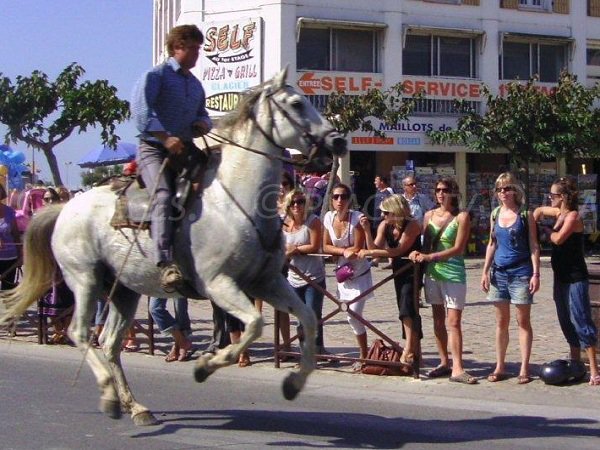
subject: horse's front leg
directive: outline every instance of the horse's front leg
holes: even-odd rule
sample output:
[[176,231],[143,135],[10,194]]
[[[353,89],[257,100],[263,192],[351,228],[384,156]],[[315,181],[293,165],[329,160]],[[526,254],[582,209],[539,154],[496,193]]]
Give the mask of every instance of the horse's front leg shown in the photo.
[[122,341],[126,331],[131,327],[138,304],[139,294],[122,288],[115,293],[114,299],[110,306],[109,315],[103,331],[104,342],[103,349],[114,378],[119,397],[120,403],[124,411],[129,412],[135,425],[141,426],[156,425],[158,421],[147,407],[137,402],[132,393],[123,370],[120,356],[122,347]]
[[202,382],[219,368],[233,364],[237,362],[241,353],[245,351],[262,334],[263,322],[262,316],[256,309],[245,293],[241,291],[230,277],[221,274],[206,284],[206,292],[216,304],[228,313],[242,321],[245,326],[245,330],[241,337],[240,342],[219,350],[215,355],[204,355],[199,358],[195,370],[195,377],[198,382]]
[[249,292],[250,294],[263,299],[280,311],[290,313],[296,316],[302,326],[304,338],[300,343],[301,349],[301,358],[299,371],[290,373],[283,383],[283,389],[284,397],[289,400],[294,399],[304,386],[308,376],[316,368],[315,352],[316,322],[316,317],[312,309],[302,302],[283,275],[279,274],[269,283],[265,283]]

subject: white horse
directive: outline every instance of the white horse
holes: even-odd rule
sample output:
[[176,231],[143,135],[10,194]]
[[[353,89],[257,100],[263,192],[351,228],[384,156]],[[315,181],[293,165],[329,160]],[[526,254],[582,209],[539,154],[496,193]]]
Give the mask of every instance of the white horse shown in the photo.
[[[175,257],[193,288],[245,323],[246,329],[239,344],[233,344],[213,355],[201,356],[195,368],[195,377],[200,383],[217,369],[237,362],[239,356],[262,332],[263,320],[245,294],[264,299],[278,310],[296,315],[304,330],[300,368],[286,377],[283,384],[284,397],[292,400],[302,388],[315,365],[314,352],[316,318],[312,311],[296,295],[281,272],[285,260],[276,203],[278,197],[284,148],[294,148],[309,156],[318,147],[342,156],[346,151],[346,141],[303,96],[285,82],[285,70],[248,94],[234,113],[222,121],[220,134],[224,139],[221,162],[212,178],[205,180],[205,190],[183,214],[175,236]],[[18,316],[49,289],[57,263],[76,300],[75,315],[69,334],[85,355],[101,389],[100,410],[113,418],[121,418],[121,409],[130,412],[136,425],[153,425],[157,421],[149,410],[135,400],[127,383],[120,359],[122,335],[132,322],[140,296],[171,297],[180,294],[165,292],[160,285],[158,268],[151,262],[152,247],[148,231],[136,232],[130,229],[115,230],[108,224],[115,210],[115,195],[109,187],[99,187],[74,198],[62,208],[46,207],[31,221],[25,236],[24,278],[21,284],[3,296],[10,309],[2,318],[3,322]],[[103,350],[107,360],[88,343],[89,325],[98,299],[106,296],[116,279],[117,283],[104,336]]]

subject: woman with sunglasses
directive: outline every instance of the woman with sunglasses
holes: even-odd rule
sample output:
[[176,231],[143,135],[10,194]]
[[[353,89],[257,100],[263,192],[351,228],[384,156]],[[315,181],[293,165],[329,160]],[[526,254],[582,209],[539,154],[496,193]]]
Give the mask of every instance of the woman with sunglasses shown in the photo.
[[[318,216],[309,213],[309,206],[304,192],[298,189],[294,189],[286,195],[285,200],[286,215],[284,219],[283,232],[286,242],[286,254],[291,264],[314,283],[325,289],[325,270],[322,258],[318,256],[309,256],[310,253],[319,253],[322,239],[322,226]],[[319,322],[322,317],[323,302],[324,294],[290,268],[287,275],[288,281],[303,302],[312,308]],[[319,323],[316,336],[316,348],[317,354],[325,354],[323,339],[323,324]],[[302,336],[300,326],[297,333]]]
[[[466,301],[466,275],[463,255],[468,241],[470,230],[470,221],[467,212],[459,210],[459,189],[456,181],[449,177],[442,177],[437,181],[435,189],[435,198],[439,206],[425,214],[423,226],[424,252],[414,251],[409,257],[414,262],[426,262],[427,266],[424,276],[424,289],[426,301],[432,306],[434,329],[441,364],[426,374],[431,378],[450,375],[450,381],[467,384],[477,384],[477,379],[466,372],[463,366],[462,353],[463,341],[461,324],[462,314]],[[452,355],[452,368],[449,364],[448,346]]]
[[421,330],[417,324],[418,316],[414,300],[414,265],[405,257],[413,251],[420,250],[421,244],[420,235],[421,231],[419,223],[411,216],[409,203],[403,196],[395,194],[384,199],[379,207],[383,219],[377,228],[377,234],[373,240],[368,221],[365,216],[360,220],[366,235],[367,249],[359,250],[359,258],[372,257],[379,257],[392,258],[392,268],[394,272],[408,265],[409,269],[394,278],[394,284],[399,312],[399,318],[403,327],[403,336],[406,340],[405,348],[399,361],[406,364],[412,364],[417,347],[417,341],[420,337]]
[[502,381],[508,378],[505,369],[505,360],[509,339],[510,304],[516,305],[521,357],[521,367],[517,380],[518,384],[526,384],[533,380],[529,374],[529,366],[533,337],[530,316],[533,295],[540,287],[540,251],[537,236],[535,222],[531,213],[524,209],[524,191],[516,177],[509,172],[500,174],[495,183],[495,190],[500,206],[492,212],[490,220],[490,238],[487,246],[481,281],[481,286],[484,292],[488,293],[488,300],[494,303],[496,311],[496,368],[487,378],[490,382]]
[[[352,267],[354,275],[346,280],[337,283],[338,298],[342,301],[350,302],[364,292],[372,287],[372,279],[370,269],[370,264],[366,259],[358,258],[358,254],[365,244],[365,231],[359,222],[363,213],[350,209],[351,191],[347,185],[339,183],[333,187],[331,197],[331,205],[332,209],[325,214],[323,226],[325,230],[323,234],[323,252],[338,257],[338,268],[348,264]],[[366,359],[368,350],[366,327],[349,313],[347,319],[356,337],[360,352],[360,359]],[[350,304],[349,309],[356,315],[362,317],[364,306],[367,299],[372,298],[374,294],[370,293],[357,301]],[[357,361],[351,366],[355,372],[360,371],[361,363]]]
[[584,256],[584,226],[578,211],[578,191],[573,179],[563,177],[552,184],[549,196],[550,206],[537,207],[533,214],[536,221],[540,221],[546,217],[554,219],[555,223],[553,227],[544,231],[552,245],[551,263],[554,274],[553,296],[561,329],[570,347],[570,359],[577,361],[581,360],[581,348],[585,348],[590,368],[590,385],[600,386],[600,375],[596,359],[597,329],[592,319],[589,292],[589,276]]

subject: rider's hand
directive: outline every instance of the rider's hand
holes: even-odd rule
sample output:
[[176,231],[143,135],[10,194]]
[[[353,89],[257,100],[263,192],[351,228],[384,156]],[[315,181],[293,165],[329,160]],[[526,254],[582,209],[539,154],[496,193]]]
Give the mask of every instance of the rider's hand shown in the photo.
[[207,134],[210,130],[209,126],[203,121],[197,121],[192,124],[192,132],[194,137],[199,137],[204,135]]
[[172,154],[178,154],[182,152],[185,146],[183,142],[180,138],[172,136],[168,136],[164,141],[163,144],[166,149]]

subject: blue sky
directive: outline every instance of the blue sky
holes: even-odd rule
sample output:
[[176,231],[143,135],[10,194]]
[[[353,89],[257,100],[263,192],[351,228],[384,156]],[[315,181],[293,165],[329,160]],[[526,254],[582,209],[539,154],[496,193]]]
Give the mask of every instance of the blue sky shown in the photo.
[[[88,80],[106,79],[119,90],[117,94],[121,99],[129,100],[134,83],[152,64],[152,0],[0,0],[0,73],[14,81],[17,75],[29,75],[35,70],[42,70],[53,80],[69,63],[77,62],[87,71],[83,78]],[[100,130],[90,129],[86,133],[73,135],[55,149],[64,183],[68,172],[70,188],[79,186],[81,169],[75,163],[92,148],[101,145]],[[117,133],[124,142],[135,142],[136,131],[130,122],[118,126]],[[36,150],[35,163],[41,171],[39,177],[45,180],[52,180],[44,155]],[[27,155],[27,163],[31,161],[32,151],[23,144],[9,144]],[[3,143],[6,128],[0,125],[1,139]],[[72,161],[72,165],[64,164]]]

